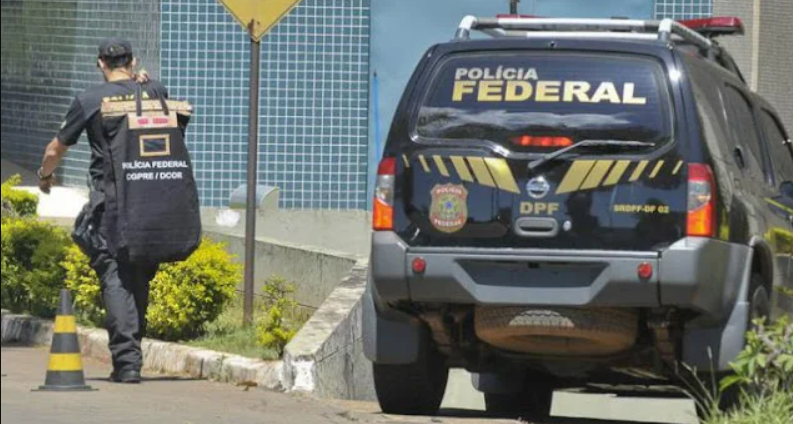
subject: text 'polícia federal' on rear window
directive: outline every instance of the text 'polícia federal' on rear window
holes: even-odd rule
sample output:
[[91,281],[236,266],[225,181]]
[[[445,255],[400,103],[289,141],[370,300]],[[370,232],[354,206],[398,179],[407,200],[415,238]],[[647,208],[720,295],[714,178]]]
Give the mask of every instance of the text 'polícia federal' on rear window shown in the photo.
[[648,99],[637,93],[636,83],[630,82],[618,84],[608,81],[593,83],[585,81],[542,79],[536,68],[516,68],[500,66],[496,68],[456,68],[453,95],[453,102],[462,102],[471,100],[481,102],[524,102],[528,101],[543,102],[588,103],[606,103],[630,105],[647,105]]
[[675,116],[666,74],[660,63],[650,58],[620,54],[555,52],[501,52],[456,54],[440,62],[439,68],[431,70],[432,78],[424,96],[416,97],[421,101],[415,121],[415,130],[420,139],[478,141],[502,145],[511,150],[544,152],[565,147],[561,145],[546,147],[522,142],[536,137],[561,137],[577,142],[584,140],[620,140],[649,142],[659,146],[672,139]]

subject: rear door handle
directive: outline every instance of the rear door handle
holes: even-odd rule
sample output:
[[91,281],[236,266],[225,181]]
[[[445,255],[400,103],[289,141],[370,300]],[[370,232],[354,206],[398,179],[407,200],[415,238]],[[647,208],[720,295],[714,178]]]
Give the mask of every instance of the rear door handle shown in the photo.
[[556,237],[559,233],[559,224],[557,220],[552,218],[521,218],[516,221],[514,230],[517,235],[528,238],[551,238]]

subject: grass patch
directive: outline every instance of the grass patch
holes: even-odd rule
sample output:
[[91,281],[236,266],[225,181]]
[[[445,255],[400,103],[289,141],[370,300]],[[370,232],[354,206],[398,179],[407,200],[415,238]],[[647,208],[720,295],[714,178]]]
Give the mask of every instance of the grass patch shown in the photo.
[[789,424],[793,423],[793,393],[784,391],[777,391],[771,394],[763,396],[751,396],[744,399],[741,408],[728,413],[715,412],[704,424]]
[[[240,356],[268,361],[281,360],[281,352],[276,348],[263,347],[261,343],[262,336],[261,329],[268,318],[266,313],[273,303],[261,297],[255,298],[254,315],[254,324],[249,328],[243,328],[244,303],[242,294],[238,294],[227,307],[217,320],[207,325],[205,334],[200,338],[187,342],[187,345]],[[298,329],[310,318],[310,314],[297,309],[287,312],[291,322],[299,324]]]
[[248,329],[243,327],[244,304],[242,295],[237,295],[217,320],[207,325],[205,335],[195,340],[187,342],[188,346],[203,348],[215,351],[268,361],[281,359],[276,350],[263,348],[258,342],[259,337],[257,329],[262,317],[260,312],[266,303],[257,297],[254,311],[256,323]]

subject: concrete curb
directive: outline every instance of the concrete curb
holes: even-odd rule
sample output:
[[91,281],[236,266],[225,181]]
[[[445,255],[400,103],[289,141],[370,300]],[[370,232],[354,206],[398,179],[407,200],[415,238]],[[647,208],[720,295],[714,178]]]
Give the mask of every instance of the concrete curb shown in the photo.
[[25,316],[11,314],[7,311],[3,311],[2,318],[2,343],[38,345],[46,345],[51,343],[53,323],[48,321]]
[[362,299],[367,283],[368,265],[367,261],[359,261],[350,274],[336,289],[287,347],[284,358],[284,385],[288,391],[313,393],[317,397],[350,400],[376,400],[371,366],[364,357],[361,340],[362,334]]
[[[144,370],[151,372],[165,374],[186,376],[191,378],[212,380],[224,383],[243,384],[253,384],[263,389],[283,391],[282,381],[283,367],[282,362],[265,362],[233,355],[146,339],[143,343],[144,359]],[[2,318],[2,343],[43,346],[50,344],[52,339],[52,322],[27,316],[13,315],[3,311]],[[106,331],[102,330],[79,327],[78,334],[83,355],[104,362],[111,362],[111,357],[107,345],[109,340]]]

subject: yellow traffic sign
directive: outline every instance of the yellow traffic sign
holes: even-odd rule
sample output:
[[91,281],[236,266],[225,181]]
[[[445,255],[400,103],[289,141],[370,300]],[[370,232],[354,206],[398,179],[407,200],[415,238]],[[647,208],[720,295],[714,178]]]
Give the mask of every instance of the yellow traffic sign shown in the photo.
[[250,34],[254,41],[258,41],[289,13],[292,9],[298,5],[302,0],[219,0],[234,17]]

